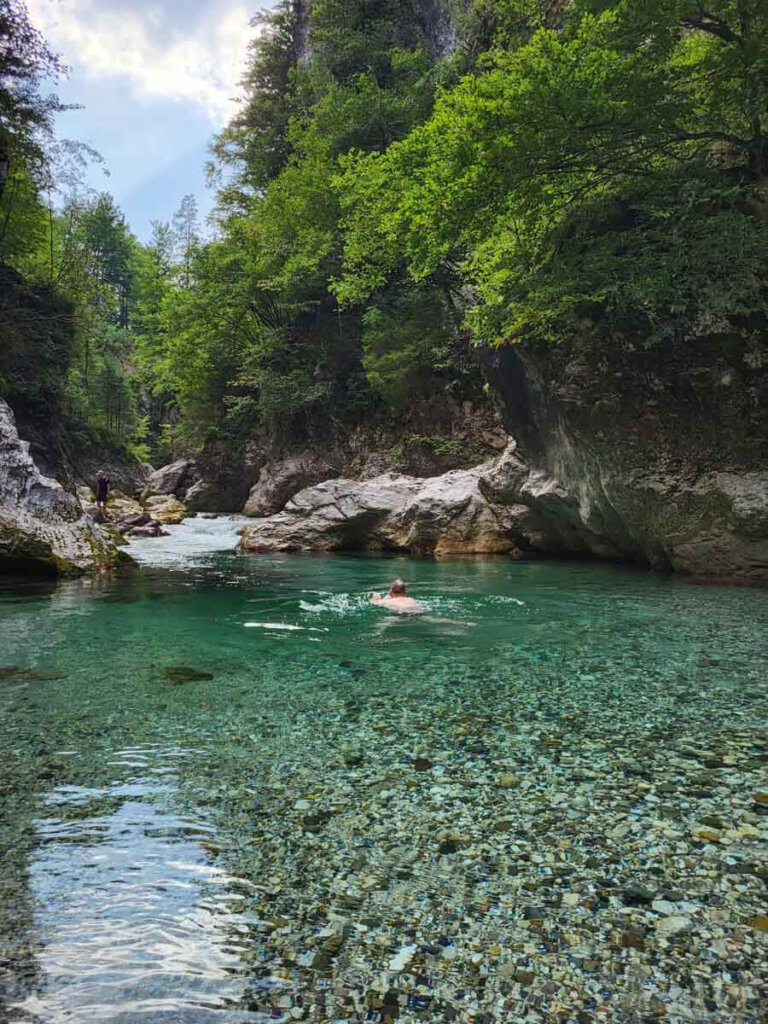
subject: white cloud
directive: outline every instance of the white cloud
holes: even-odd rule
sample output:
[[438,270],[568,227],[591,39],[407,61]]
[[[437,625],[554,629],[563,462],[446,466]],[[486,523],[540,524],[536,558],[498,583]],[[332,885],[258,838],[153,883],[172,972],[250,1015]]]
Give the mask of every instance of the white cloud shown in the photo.
[[136,98],[185,101],[203,108],[217,127],[232,115],[245,60],[247,44],[253,33],[248,23],[255,5],[236,0],[217,0],[212,4],[200,0],[191,4],[172,3],[173,16],[163,4],[146,0],[118,3],[108,0],[26,0],[32,19],[54,49],[61,53],[65,62],[93,81],[107,78],[124,80]]

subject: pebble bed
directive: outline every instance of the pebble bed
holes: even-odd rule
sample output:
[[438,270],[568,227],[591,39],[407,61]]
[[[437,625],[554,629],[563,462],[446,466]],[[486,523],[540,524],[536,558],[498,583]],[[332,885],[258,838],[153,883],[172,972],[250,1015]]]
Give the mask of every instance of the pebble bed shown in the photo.
[[431,666],[430,686],[418,686],[419,657],[411,659],[414,674],[404,695],[381,665],[343,661],[315,673],[322,710],[286,677],[281,691],[291,699],[271,704],[265,690],[261,729],[243,731],[236,713],[227,733],[241,751],[240,778],[221,782],[232,839],[220,852],[234,873],[250,882],[241,927],[249,934],[253,976],[249,1005],[267,1019],[375,1022],[407,1021],[446,1022],[576,1021],[756,1022],[768,1020],[768,746],[764,684],[758,667],[739,683],[737,703],[732,680],[717,683],[723,665],[706,657],[683,674],[669,668],[639,669],[631,654],[621,663],[594,664],[578,656],[484,674]]
[[[251,1022],[490,1024],[766,1024],[768,1020],[768,694],[764,592],[696,587],[607,569],[491,564],[396,563],[430,611],[411,620],[371,607],[365,588],[382,589],[394,566],[374,560],[294,559],[261,562],[214,556],[196,576],[186,570],[172,535],[156,542],[171,568],[9,597],[0,614],[0,638],[13,653],[0,677],[0,791],[7,811],[0,832],[0,1021],[57,1024],[64,1014],[3,1015],[6,1005],[68,1006],[67,1021]],[[195,934],[197,953],[179,968],[173,949],[148,927],[146,939],[165,971],[158,983],[142,957],[84,961],[102,1001],[98,1009],[75,971],[50,972],[50,951],[75,924],[67,901],[94,885],[94,870],[43,873],[51,889],[40,893],[40,869],[51,862],[40,823],[58,815],[57,834],[70,828],[70,814],[84,815],[71,853],[92,851],[120,882],[98,888],[116,951],[128,950],[122,911],[126,891]],[[143,883],[148,853],[167,841],[174,872],[193,867],[202,887]],[[52,794],[90,793],[88,806],[51,803]],[[137,825],[119,866],[123,812]],[[232,980],[203,977],[215,954]],[[128,1010],[122,997],[137,992],[151,1001]],[[82,899],[81,933],[90,941],[88,903]],[[214,875],[228,882],[208,894],[203,879]],[[113,844],[91,834],[109,828]]]

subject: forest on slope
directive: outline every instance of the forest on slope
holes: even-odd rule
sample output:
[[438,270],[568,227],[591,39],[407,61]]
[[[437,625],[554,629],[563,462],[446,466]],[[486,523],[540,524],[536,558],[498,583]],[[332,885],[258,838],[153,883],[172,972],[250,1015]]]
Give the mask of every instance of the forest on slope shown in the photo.
[[241,105],[211,146],[210,179],[217,192],[212,223],[204,233],[191,196],[145,245],[136,240],[111,196],[86,192],[79,183],[83,162],[97,155],[57,137],[53,126],[62,105],[42,93],[45,82],[60,71],[57,58],[34,29],[21,0],[0,0],[0,396],[35,419],[59,418],[68,443],[101,450],[115,444],[157,464],[217,442],[233,446],[262,437],[290,446],[373,422],[412,421],[416,411],[436,403],[489,402],[477,350],[534,341],[555,345],[575,335],[618,348],[630,334],[661,354],[670,343],[727,332],[736,323],[764,323],[768,272],[765,183],[768,157],[768,10],[762,0],[313,0],[285,0],[255,20]]

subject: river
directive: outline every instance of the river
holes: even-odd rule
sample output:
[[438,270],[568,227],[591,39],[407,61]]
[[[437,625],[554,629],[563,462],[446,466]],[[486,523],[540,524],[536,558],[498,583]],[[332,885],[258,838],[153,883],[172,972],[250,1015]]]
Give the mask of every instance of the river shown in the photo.
[[[237,556],[237,520],[198,518],[130,548],[140,567],[125,574],[52,583],[6,580],[0,586],[0,735],[3,811],[0,827],[0,1022],[227,1023],[245,1021],[632,1021],[663,1014],[668,1021],[743,1022],[764,1020],[767,979],[768,593],[752,589],[697,586],[680,579],[604,565],[496,560],[429,561],[355,556]],[[398,617],[371,605],[368,598],[397,575],[406,579],[426,614]]]

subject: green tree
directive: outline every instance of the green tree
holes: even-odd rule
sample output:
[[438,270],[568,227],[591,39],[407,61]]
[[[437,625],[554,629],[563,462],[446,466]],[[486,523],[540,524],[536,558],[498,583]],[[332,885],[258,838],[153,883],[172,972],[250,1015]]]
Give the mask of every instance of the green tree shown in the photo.
[[260,13],[251,22],[257,33],[249,45],[247,69],[241,82],[243,102],[239,110],[213,142],[211,148],[214,160],[209,169],[212,179],[219,182],[218,209],[224,215],[246,212],[253,197],[262,193],[268,184],[284,167],[292,151],[287,130],[296,110],[294,71],[297,59],[298,31],[293,2],[283,0],[272,10]]
[[179,278],[182,287],[189,288],[192,283],[192,268],[196,251],[199,247],[201,239],[197,200],[193,194],[187,194],[182,199],[178,209],[173,216],[173,237],[176,241],[178,270]]
[[4,198],[4,191],[11,171],[23,169],[43,183],[49,168],[49,148],[53,141],[53,121],[55,114],[64,108],[55,96],[44,97],[40,92],[43,80],[57,77],[61,70],[60,62],[31,23],[25,4],[18,0],[0,0],[0,198]]
[[[203,275],[181,305],[177,295],[168,321],[167,364],[187,421],[199,442],[206,429],[309,434],[322,423],[366,412],[387,389],[367,385],[363,357],[361,309],[340,313],[328,284],[341,273],[343,242],[336,179],[339,157],[352,149],[384,150],[430,114],[438,76],[437,58],[429,52],[419,6],[410,0],[317,0],[308,25],[298,21],[293,5],[284,4],[263,21],[264,34],[251,48],[251,65],[244,80],[246,105],[213,145],[223,183],[219,197],[220,239],[200,250],[193,271]],[[194,387],[185,380],[185,366],[193,367]]]
[[537,334],[554,337],[590,322],[625,328],[629,322],[651,338],[721,323],[728,307],[733,314],[763,308],[767,252],[761,192],[766,111],[758,100],[768,57],[768,12],[758,0],[723,0],[702,15],[700,5],[666,0],[617,0],[603,3],[573,3],[560,31],[542,28],[515,49],[496,49],[454,88],[441,93],[432,118],[382,154],[350,155],[340,182],[346,229],[346,274],[336,290],[344,302],[357,302],[384,286],[403,261],[414,280],[424,280],[441,268],[458,269],[475,299],[468,318],[478,338],[499,342]]

